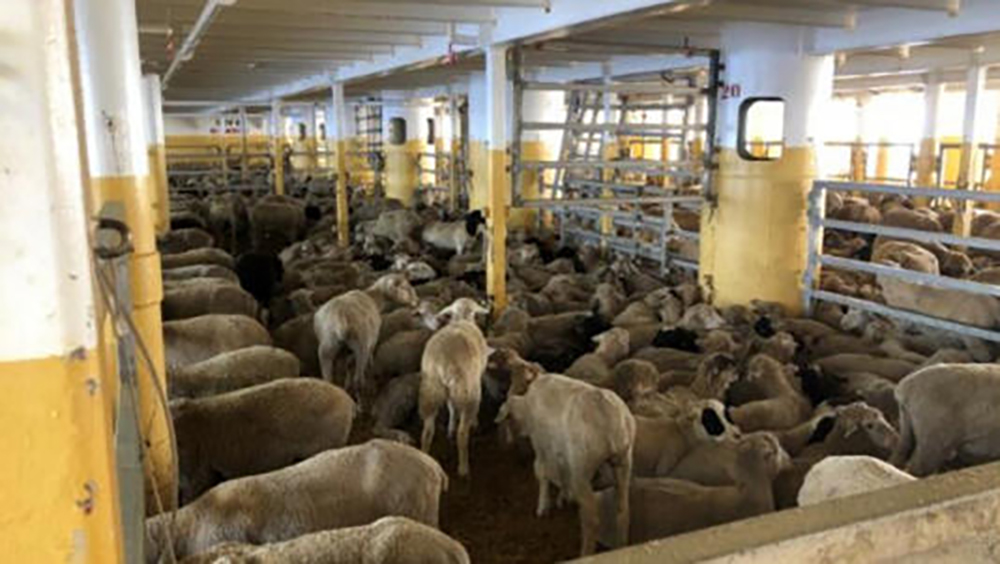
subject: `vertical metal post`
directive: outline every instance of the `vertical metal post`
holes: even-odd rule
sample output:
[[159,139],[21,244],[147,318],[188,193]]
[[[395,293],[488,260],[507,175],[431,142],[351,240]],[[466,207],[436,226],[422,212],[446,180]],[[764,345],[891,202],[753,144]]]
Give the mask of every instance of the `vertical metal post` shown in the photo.
[[248,119],[246,107],[242,105],[239,108],[239,113],[241,128],[241,185],[245,187],[249,182],[248,142]]
[[719,92],[719,80],[721,68],[720,53],[716,51],[712,51],[709,56],[708,86],[706,91],[707,107],[707,118],[705,132],[705,145],[703,157],[703,167],[702,194],[709,205],[714,207],[717,196],[714,184],[715,155],[716,141],[717,108]]
[[513,82],[512,97],[512,128],[510,142],[511,159],[509,164],[510,168],[512,199],[512,207],[519,207],[523,199],[520,188],[521,172],[520,168],[522,147],[523,97],[522,54],[521,47],[517,46],[511,50],[511,63],[509,71]]
[[821,182],[815,182],[808,195],[807,265],[803,274],[803,311],[806,316],[810,316],[812,312],[812,296],[820,276],[820,255],[822,251],[822,245],[823,231],[822,224],[825,208],[825,189]]

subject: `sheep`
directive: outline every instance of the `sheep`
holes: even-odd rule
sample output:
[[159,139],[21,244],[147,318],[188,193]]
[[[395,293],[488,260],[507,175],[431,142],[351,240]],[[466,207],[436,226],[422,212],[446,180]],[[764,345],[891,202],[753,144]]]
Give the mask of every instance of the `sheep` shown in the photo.
[[485,220],[480,210],[474,210],[466,215],[462,220],[453,222],[435,222],[428,225],[423,230],[421,238],[424,243],[438,249],[454,251],[458,256],[462,256],[465,250],[481,231]]
[[257,250],[266,252],[270,251],[278,252],[292,243],[304,234],[306,221],[305,214],[305,209],[302,203],[290,197],[272,194],[258,200],[250,210],[250,222],[253,246]]
[[211,234],[204,230],[199,228],[182,228],[172,230],[157,238],[157,247],[160,252],[164,254],[171,254],[180,253],[200,248],[212,247],[215,242]]
[[299,360],[289,352],[269,346],[252,346],[246,348],[222,353],[206,360],[193,364],[172,369],[168,374],[168,391],[171,398],[194,398],[215,395],[267,382],[273,379],[298,377],[301,369]]
[[702,442],[734,439],[738,432],[726,421],[723,404],[715,400],[704,400],[691,405],[691,409],[675,419],[663,417],[655,418],[635,416],[636,432],[633,453],[633,475],[646,477],[653,476],[666,476],[683,457]]
[[625,545],[628,541],[629,519],[629,503],[628,496],[636,429],[636,423],[623,401],[613,393],[561,375],[544,373],[535,365],[533,369],[520,373],[511,386],[511,394],[501,407],[496,423],[511,424],[520,435],[529,437],[535,454],[534,471],[539,484],[537,515],[542,516],[550,509],[549,484],[557,485],[564,497],[575,500],[579,506],[581,533],[581,555],[594,553],[600,523],[596,498],[590,484],[601,465],[608,464],[613,470],[617,504],[614,514],[617,546]]
[[893,382],[897,382],[917,369],[917,365],[903,360],[886,358],[881,358],[860,354],[843,353],[820,359],[815,361],[823,371],[831,374],[842,375],[859,372],[868,372],[887,379]]
[[[789,459],[774,437],[764,434],[750,437],[740,443],[737,453],[738,461],[733,485],[712,487],[670,478],[637,478],[633,480],[629,494],[630,520],[629,541],[635,544],[768,513],[775,510],[771,484],[775,476],[788,465]],[[602,517],[610,515],[613,507],[611,493],[606,491],[599,495]],[[614,546],[612,532],[603,526],[600,539],[606,546]]]
[[650,324],[659,324],[660,320],[656,311],[648,305],[641,301],[629,303],[622,312],[613,318],[611,324],[616,327],[623,327],[635,325]]
[[183,560],[181,564],[282,564],[294,562],[307,562],[329,564],[469,564],[470,560],[465,548],[458,542],[432,527],[403,517],[389,516],[367,525],[310,533],[287,541],[259,546],[250,544],[223,543],[207,551]]
[[415,329],[417,330],[399,332],[378,345],[373,356],[371,374],[379,382],[385,382],[402,375],[420,371],[421,362],[426,345],[434,332],[427,328]]
[[389,301],[412,306],[417,304],[418,299],[414,290],[405,277],[397,273],[383,276],[365,291],[355,290],[328,300],[316,313],[313,322],[314,331],[319,342],[318,352],[322,377],[333,383],[335,372],[335,363],[344,348],[349,349],[354,361],[354,374],[348,375],[346,388],[356,396],[363,409],[367,391],[366,374],[377,344],[381,321],[381,313]]
[[612,376],[614,391],[628,404],[648,394],[658,390],[660,375],[655,366],[647,361],[636,359],[627,359],[615,365]]
[[317,376],[321,375],[320,363],[318,354],[319,342],[314,329],[314,313],[306,313],[283,323],[273,331],[274,346],[294,354],[300,362],[300,374],[304,376]]
[[645,395],[630,405],[636,414],[651,416],[668,416],[675,417],[687,411],[692,404],[704,399],[724,400],[729,388],[738,376],[734,358],[728,355],[717,353],[706,356],[699,364],[696,375],[688,387],[678,382],[672,382],[666,393]]
[[731,409],[729,415],[732,421],[744,431],[749,432],[760,430],[779,430],[791,428],[807,419],[812,410],[809,402],[792,382],[795,367],[787,367],[766,355],[757,355],[750,360],[746,376],[746,380],[760,389],[765,399],[749,402]]
[[792,460],[792,465],[778,476],[775,482],[775,499],[780,509],[794,506],[803,481],[810,468],[825,457],[833,455],[866,455],[885,460],[893,453],[899,441],[899,435],[878,410],[862,402],[839,406],[820,417],[808,445]]
[[917,244],[905,241],[888,240],[876,247],[871,258],[871,262],[885,264],[923,273],[936,275],[940,274],[940,266],[937,257],[931,252]]
[[247,316],[237,315],[210,314],[177,321],[168,321],[163,323],[163,337],[167,369],[185,366],[206,360],[218,354],[256,345],[271,345],[271,338],[266,329],[255,320]]
[[469,476],[469,459],[468,446],[471,429],[476,422],[481,396],[481,380],[491,351],[481,331],[471,319],[478,313],[488,313],[487,309],[460,299],[439,314],[454,316],[452,321],[433,335],[427,343],[421,360],[420,369],[422,375],[419,394],[419,412],[423,425],[421,444],[424,453],[429,452],[433,441],[437,414],[441,407],[446,404],[449,412],[448,436],[453,436],[457,425],[457,440],[459,455],[459,477]]
[[629,333],[625,330],[617,327],[592,338],[597,344],[595,351],[584,355],[576,359],[564,372],[566,376],[603,387],[609,387],[611,383],[612,369],[616,364],[628,356],[629,352]]
[[205,398],[176,400],[170,405],[177,439],[180,475],[179,488],[181,504],[189,502],[216,484],[224,480],[278,469],[328,449],[340,447],[346,444],[355,414],[355,404],[344,391],[329,383],[309,378],[279,380]]
[[685,310],[682,319],[678,322],[678,326],[685,329],[699,333],[699,334],[721,328],[725,326],[725,320],[717,310],[708,304],[697,304]]
[[258,309],[258,304],[254,297],[241,288],[226,281],[220,281],[187,285],[178,288],[168,289],[163,293],[162,310],[163,320],[178,320],[210,314],[235,314],[256,317]]
[[231,271],[235,271],[235,262],[232,256],[223,250],[215,248],[200,248],[184,252],[160,256],[163,270],[200,265],[215,265],[223,267]]
[[447,476],[435,460],[411,447],[380,439],[374,439],[364,444],[325,451],[297,464],[270,472],[224,482],[175,512],[160,515],[146,519],[146,561],[152,564],[160,561],[161,555],[172,554],[178,558],[184,558],[228,541],[236,542],[271,543],[287,540],[312,532],[367,524],[385,516],[395,515],[410,518],[433,527],[438,525],[440,494],[447,489]]
[[266,307],[277,292],[284,276],[284,266],[280,259],[274,253],[254,252],[249,252],[238,256],[236,263],[236,270],[241,286],[251,294],[262,307]]
[[378,215],[372,228],[372,234],[392,241],[396,243],[412,238],[423,223],[418,214],[412,210],[406,209],[398,209],[384,212]]
[[615,317],[627,307],[627,301],[625,296],[615,285],[608,283],[602,283],[597,286],[589,303],[591,309],[607,323],[611,323]]
[[1000,325],[1000,302],[991,296],[972,294],[960,291],[917,284],[886,276],[878,276],[877,279],[886,303],[893,307],[913,311],[917,311],[930,316],[989,329]]
[[391,379],[381,390],[372,407],[372,416],[374,421],[372,432],[374,436],[392,440],[409,445],[415,444],[413,439],[408,432],[398,428],[405,424],[417,410],[421,375],[420,371]]
[[828,500],[865,493],[915,481],[915,477],[899,470],[879,459],[868,456],[832,456],[824,459],[812,467],[806,475],[802,486],[798,494],[798,506],[814,505]]
[[213,264],[195,264],[195,265],[170,268],[165,268],[161,271],[164,282],[171,281],[177,281],[195,278],[210,278],[230,281],[238,284],[239,280],[235,272],[225,267]]
[[899,405],[900,441],[891,459],[892,464],[919,478],[937,472],[953,458],[962,464],[975,464],[1000,459],[1000,424],[994,415],[995,407],[1000,399],[1000,373],[994,365],[960,364],[939,364],[918,370],[900,381],[895,390],[895,396]]

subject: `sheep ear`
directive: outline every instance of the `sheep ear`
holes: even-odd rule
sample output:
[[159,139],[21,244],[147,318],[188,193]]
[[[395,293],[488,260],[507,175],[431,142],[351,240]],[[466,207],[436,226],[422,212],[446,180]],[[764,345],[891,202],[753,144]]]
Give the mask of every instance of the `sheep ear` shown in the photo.
[[510,396],[507,400],[501,407],[495,420],[497,424],[504,422],[512,416],[516,418],[519,404],[522,400],[522,398],[515,396]]
[[489,359],[493,354],[497,352],[497,349],[494,348],[488,345],[487,345],[485,350],[486,356]]

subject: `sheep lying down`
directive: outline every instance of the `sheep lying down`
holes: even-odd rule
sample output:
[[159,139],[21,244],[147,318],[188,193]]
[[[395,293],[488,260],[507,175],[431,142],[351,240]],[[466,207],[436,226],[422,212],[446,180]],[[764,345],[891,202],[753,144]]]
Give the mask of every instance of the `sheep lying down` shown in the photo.
[[273,543],[287,540],[312,532],[367,524],[385,516],[404,516],[434,527],[438,525],[440,494],[447,489],[447,476],[434,459],[411,447],[376,438],[364,444],[323,452],[300,463],[271,472],[224,482],[174,513],[160,515],[146,520],[146,562],[153,564],[169,553],[168,538],[173,540],[173,554],[180,559],[228,541],[244,543]]
[[469,564],[470,558],[461,544],[434,528],[403,517],[384,517],[368,525],[330,530],[304,535],[288,541],[260,546],[235,543],[225,543],[192,557],[184,559],[180,564],[276,564],[299,563],[326,564]]
[[824,459],[811,468],[807,474],[798,495],[798,506],[812,505],[833,499],[870,492],[917,480],[913,476],[897,469],[889,464],[871,456],[832,456]]

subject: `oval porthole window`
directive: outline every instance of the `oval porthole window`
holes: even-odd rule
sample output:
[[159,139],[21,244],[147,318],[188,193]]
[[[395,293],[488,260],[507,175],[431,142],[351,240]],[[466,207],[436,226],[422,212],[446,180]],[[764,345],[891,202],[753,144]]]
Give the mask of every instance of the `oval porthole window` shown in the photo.
[[740,104],[737,147],[739,155],[745,160],[762,161],[771,161],[780,159],[784,149],[784,122],[785,100],[775,97],[756,97],[747,99]]

